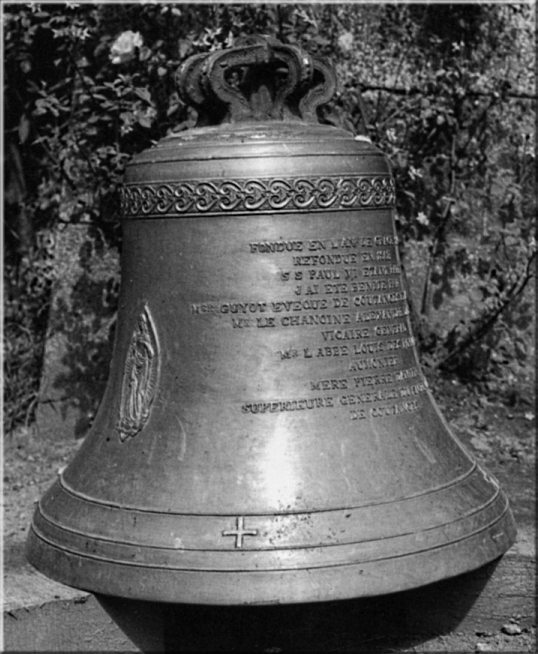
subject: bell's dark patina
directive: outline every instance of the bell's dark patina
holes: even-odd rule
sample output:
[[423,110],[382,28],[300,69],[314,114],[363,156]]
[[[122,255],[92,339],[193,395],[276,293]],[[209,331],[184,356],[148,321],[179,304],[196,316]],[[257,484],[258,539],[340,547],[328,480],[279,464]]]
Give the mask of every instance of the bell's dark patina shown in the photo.
[[37,506],[28,546],[29,560],[43,572],[67,584],[100,593],[148,600],[220,604],[318,601],[380,594],[411,588],[471,570],[501,555],[514,540],[515,530],[507,500],[494,479],[476,464],[450,431],[433,400],[418,363],[401,273],[393,221],[394,186],[387,161],[369,141],[316,121],[316,108],[331,98],[336,86],[333,71],[297,48],[266,38],[247,38],[230,49],[190,58],[177,76],[182,95],[197,110],[200,126],[166,137],[153,148],[135,157],[128,167],[122,195],[124,237],[121,294],[115,349],[108,387],[92,429],[74,459]]

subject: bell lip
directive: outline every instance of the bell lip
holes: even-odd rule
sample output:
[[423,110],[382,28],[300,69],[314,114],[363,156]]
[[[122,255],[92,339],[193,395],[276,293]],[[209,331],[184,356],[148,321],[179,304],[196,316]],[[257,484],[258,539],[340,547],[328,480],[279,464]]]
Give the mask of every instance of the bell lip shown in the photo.
[[177,570],[166,568],[151,568],[118,562],[92,559],[79,553],[73,553],[42,540],[31,527],[26,546],[26,556],[29,563],[42,573],[66,585],[94,593],[143,601],[212,605],[265,605],[322,602],[377,596],[415,589],[476,570],[499,558],[515,543],[517,531],[509,504],[494,522],[456,542],[450,542],[434,548],[367,562],[353,561],[342,565],[311,568],[243,572],[215,570],[211,571]]

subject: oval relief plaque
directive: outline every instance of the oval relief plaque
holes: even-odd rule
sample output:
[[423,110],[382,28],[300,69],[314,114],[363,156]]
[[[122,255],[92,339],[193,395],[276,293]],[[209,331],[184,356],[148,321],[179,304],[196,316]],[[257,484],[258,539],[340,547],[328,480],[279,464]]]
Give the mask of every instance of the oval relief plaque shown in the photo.
[[139,316],[132,335],[125,363],[117,428],[120,440],[124,441],[137,435],[145,426],[149,418],[152,405],[157,389],[159,373],[159,350],[156,332],[148,306],[146,304]]

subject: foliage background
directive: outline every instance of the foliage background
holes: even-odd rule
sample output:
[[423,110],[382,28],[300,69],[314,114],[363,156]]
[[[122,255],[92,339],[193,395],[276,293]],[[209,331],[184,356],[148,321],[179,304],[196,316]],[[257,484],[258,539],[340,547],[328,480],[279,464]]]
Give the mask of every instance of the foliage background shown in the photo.
[[[33,420],[39,386],[51,301],[62,270],[55,245],[67,225],[88,224],[89,250],[121,248],[116,191],[129,158],[172,130],[185,128],[193,118],[176,93],[174,75],[181,61],[195,53],[225,47],[241,34],[267,33],[333,59],[341,87],[331,106],[320,117],[367,135],[389,156],[397,183],[397,223],[401,241],[401,253],[411,291],[412,312],[423,364],[434,374],[442,371],[513,397],[528,394],[532,375],[536,214],[534,10],[530,5],[397,5],[114,4],[36,3],[2,5],[5,96],[5,265],[4,269],[5,397],[5,429]],[[111,274],[106,286],[106,304],[113,313],[117,299],[117,275]]]

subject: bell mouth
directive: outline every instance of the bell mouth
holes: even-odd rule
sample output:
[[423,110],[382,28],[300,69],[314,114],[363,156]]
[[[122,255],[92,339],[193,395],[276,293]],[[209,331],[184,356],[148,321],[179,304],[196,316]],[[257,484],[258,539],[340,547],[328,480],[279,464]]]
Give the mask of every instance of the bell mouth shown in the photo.
[[[59,480],[35,513],[27,551],[30,562],[43,572],[64,583],[93,592],[144,600],[212,604],[256,604],[310,602],[367,597],[414,588],[475,569],[501,555],[515,540],[515,528],[506,497],[477,466],[454,483],[437,490],[406,499],[352,508],[274,515],[182,515],[109,506],[82,497]],[[138,527],[128,539],[118,540],[115,529],[125,521]],[[47,502],[62,503],[64,524],[60,524],[46,509]],[[468,511],[456,506],[453,498],[467,495]],[[476,507],[477,488],[489,489],[489,495]],[[85,511],[92,529],[80,529],[88,520],[76,521]],[[411,523],[416,515],[424,517],[421,525]],[[73,515],[73,524],[65,525],[65,515]],[[427,519],[422,507],[429,505]]]

